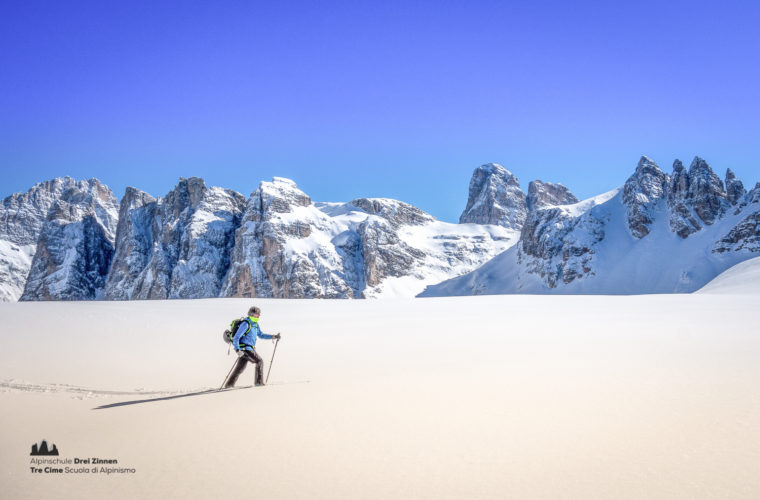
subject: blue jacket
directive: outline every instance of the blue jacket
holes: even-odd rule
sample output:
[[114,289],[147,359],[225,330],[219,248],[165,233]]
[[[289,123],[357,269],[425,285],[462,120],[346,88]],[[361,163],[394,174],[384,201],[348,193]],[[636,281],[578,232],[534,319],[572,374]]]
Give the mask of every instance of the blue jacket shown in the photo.
[[257,338],[272,339],[273,335],[264,334],[260,329],[258,323],[258,318],[248,317],[243,321],[241,322],[233,338],[233,346],[236,352],[242,348],[249,351],[254,349]]

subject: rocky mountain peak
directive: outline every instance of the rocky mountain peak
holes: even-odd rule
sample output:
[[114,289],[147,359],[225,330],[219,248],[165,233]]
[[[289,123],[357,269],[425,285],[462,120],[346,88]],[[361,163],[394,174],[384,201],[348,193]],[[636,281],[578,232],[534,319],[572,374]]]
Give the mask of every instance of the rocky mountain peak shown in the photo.
[[0,206],[0,238],[18,245],[36,245],[41,230],[46,220],[51,207],[62,195],[65,190],[76,185],[76,181],[70,177],[61,177],[36,184],[25,193],[15,193],[5,198]]
[[676,159],[673,164],[673,172],[671,176],[668,193],[668,200],[671,205],[674,205],[677,201],[682,199],[688,195],[689,179],[688,173],[682,162],[680,160]]
[[706,161],[702,158],[698,156],[695,156],[690,165],[689,170],[690,175],[693,175],[697,172],[702,172],[707,175],[711,174],[713,173],[712,169]]
[[311,205],[312,201],[308,195],[298,188],[297,184],[292,180],[280,177],[274,177],[271,182],[261,182],[258,189],[252,194],[251,201],[255,204],[254,209],[263,215],[268,212],[275,213],[290,213],[294,207]]
[[151,202],[155,202],[156,198],[145,192],[137,188],[130,186],[126,188],[124,196],[122,198],[120,206],[120,213],[125,207],[128,208],[139,207]]
[[518,179],[508,170],[499,164],[489,163],[477,167],[473,173],[469,187],[469,194],[466,207],[459,219],[460,223],[494,224],[513,229],[521,229],[528,213],[525,194],[521,189]]
[[0,301],[14,301],[20,298],[24,290],[40,236],[51,210],[67,189],[76,186],[76,181],[70,177],[62,177],[38,183],[24,193],[15,193],[0,201]]
[[577,203],[579,200],[572,194],[568,188],[561,184],[555,184],[538,180],[534,180],[529,183],[526,202],[528,210],[531,211],[544,207],[571,204]]
[[81,300],[101,298],[113,252],[118,214],[118,202],[111,190],[96,179],[76,182],[70,178],[64,178],[59,182],[55,181],[51,184],[57,196],[47,211],[46,219],[41,231],[21,300]]
[[651,199],[660,199],[665,192],[666,188],[662,181],[666,179],[667,175],[663,172],[655,162],[646,156],[642,156],[639,161],[633,175],[629,180],[633,180],[641,187],[640,191]]
[[397,200],[381,198],[359,198],[351,201],[350,204],[369,214],[385,218],[395,227],[405,224],[414,225],[419,225],[434,221],[433,217],[414,206]]
[[729,168],[728,168],[725,175],[725,184],[727,199],[731,205],[735,205],[746,195],[746,191],[741,181],[737,179],[733,171]]
[[[672,176],[665,175],[651,159],[642,157],[633,173],[623,187],[573,205],[532,210],[524,224],[518,244],[472,273],[428,288],[423,296],[506,293],[675,293],[692,292],[732,265],[760,254],[760,183],[747,194],[731,170],[726,173],[726,190],[706,161],[697,157],[687,171],[679,160],[674,161]],[[673,242],[673,231],[686,241]],[[621,221],[620,214],[624,209],[625,222]],[[698,230],[698,237],[688,237]]]
[[179,217],[183,211],[189,209],[194,210],[200,203],[207,189],[203,179],[195,177],[186,178],[180,177],[178,184],[164,197],[162,205],[164,210],[171,214],[175,217]]
[[642,156],[633,175],[627,180],[623,188],[623,201],[626,206],[628,218],[628,224],[631,234],[637,238],[641,238],[649,234],[649,226],[653,221],[653,212],[658,201],[664,197],[668,189],[669,178],[658,166],[655,162],[646,156]]
[[699,157],[695,157],[690,166],[688,174],[689,178],[688,199],[694,211],[705,224],[710,225],[719,217],[724,213],[727,208],[728,202],[725,190],[722,181],[713,171],[706,161]]
[[760,182],[757,182],[754,187],[754,188],[749,191],[746,196],[746,203],[760,203]]
[[708,163],[697,155],[693,160],[688,170],[689,180],[689,198],[696,198],[710,193],[721,194],[725,197],[725,192],[723,184],[721,180],[714,172]]

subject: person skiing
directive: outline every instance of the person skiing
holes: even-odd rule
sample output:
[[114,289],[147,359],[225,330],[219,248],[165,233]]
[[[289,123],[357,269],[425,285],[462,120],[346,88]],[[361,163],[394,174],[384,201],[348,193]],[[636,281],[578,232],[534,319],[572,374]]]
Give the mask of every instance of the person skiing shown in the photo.
[[237,380],[244,370],[249,362],[256,365],[255,382],[256,387],[264,385],[263,374],[263,359],[255,352],[255,345],[257,338],[270,339],[281,339],[281,334],[272,335],[264,334],[260,329],[258,324],[261,312],[260,308],[253,306],[248,310],[248,315],[240,324],[232,340],[233,347],[238,356],[234,369],[224,387],[229,388],[234,387]]

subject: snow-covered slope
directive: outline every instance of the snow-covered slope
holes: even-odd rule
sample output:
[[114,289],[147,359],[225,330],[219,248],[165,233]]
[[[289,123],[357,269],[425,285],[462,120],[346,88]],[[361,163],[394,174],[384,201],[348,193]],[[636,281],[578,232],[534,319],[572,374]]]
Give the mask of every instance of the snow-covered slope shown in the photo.
[[229,297],[338,298],[413,296],[429,285],[472,270],[516,242],[518,233],[500,226],[468,224],[457,225],[440,222],[412,205],[390,199],[357,199],[347,203],[315,203],[289,179],[276,178],[271,182],[263,182],[250,198],[241,228],[237,232],[229,271],[220,295]]
[[698,293],[731,294],[760,294],[760,257],[755,257],[733,266],[720,274],[703,287],[696,292]]
[[643,157],[634,173],[623,188],[571,205],[540,209],[531,213],[523,227],[519,243],[472,273],[428,288],[421,296],[513,293],[620,294],[691,292],[697,290],[725,269],[756,255],[760,248],[760,187],[747,193],[733,182],[733,197],[729,198],[721,182],[704,161],[696,157],[688,173],[676,162],[673,176],[665,175],[649,158]]
[[0,302],[16,301],[22,295],[23,291],[36,249],[36,244],[23,245],[19,245],[7,240],[0,239]]

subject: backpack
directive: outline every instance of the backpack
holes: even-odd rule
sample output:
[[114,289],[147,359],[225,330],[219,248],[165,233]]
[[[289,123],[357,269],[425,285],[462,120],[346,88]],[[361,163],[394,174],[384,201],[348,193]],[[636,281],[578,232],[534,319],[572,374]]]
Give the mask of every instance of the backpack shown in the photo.
[[[223,340],[227,343],[231,344],[233,340],[235,333],[238,329],[241,323],[246,321],[246,317],[241,317],[243,318],[238,318],[233,320],[230,324],[230,329],[223,331]],[[250,324],[249,327],[250,330]]]

